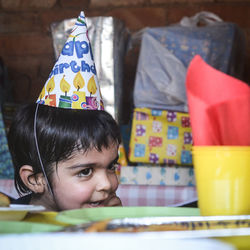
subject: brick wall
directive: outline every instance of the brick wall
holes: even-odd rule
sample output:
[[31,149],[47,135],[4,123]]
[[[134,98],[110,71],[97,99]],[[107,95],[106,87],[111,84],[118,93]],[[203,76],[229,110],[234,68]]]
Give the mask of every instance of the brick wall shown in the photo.
[[[134,32],[146,26],[164,26],[177,22],[184,16],[191,16],[200,11],[205,10],[213,12],[218,15],[225,21],[236,22],[244,31],[247,38],[247,60],[246,69],[248,68],[250,64],[250,1],[230,0],[69,0],[0,0],[0,54],[8,68],[10,81],[12,85],[14,101],[18,102],[35,101],[47,78],[54,63],[54,55],[50,30],[50,23],[69,18],[74,18],[79,15],[80,10],[84,10],[86,16],[113,16],[123,20],[130,31]],[[125,60],[125,81],[128,93],[133,86],[133,83],[138,51],[133,51]],[[250,82],[250,73],[246,70],[245,81]]]

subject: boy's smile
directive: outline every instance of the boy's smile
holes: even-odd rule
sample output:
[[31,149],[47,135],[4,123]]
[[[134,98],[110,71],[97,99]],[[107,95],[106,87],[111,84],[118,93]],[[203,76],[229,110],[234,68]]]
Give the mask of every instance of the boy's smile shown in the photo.
[[115,206],[120,206],[121,202],[115,193],[118,187],[118,180],[115,171],[118,158],[118,147],[112,145],[107,149],[103,147],[101,152],[97,151],[95,148],[84,153],[81,151],[75,151],[69,159],[58,163],[57,170],[53,173],[52,184],[56,204],[51,204],[50,198],[45,205],[49,210],[57,206],[59,210],[96,207]]

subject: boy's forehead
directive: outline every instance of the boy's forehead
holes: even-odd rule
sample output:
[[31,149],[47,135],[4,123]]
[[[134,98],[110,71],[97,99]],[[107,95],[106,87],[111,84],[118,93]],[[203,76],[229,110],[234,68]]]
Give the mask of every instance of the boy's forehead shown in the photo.
[[102,146],[101,151],[100,151],[95,148],[94,147],[87,150],[80,149],[78,150],[74,150],[70,156],[66,159],[61,162],[71,163],[78,162],[95,164],[94,163],[108,162],[109,161],[111,162],[115,160],[118,156],[118,146],[115,144],[113,144],[112,148],[111,146],[107,148]]

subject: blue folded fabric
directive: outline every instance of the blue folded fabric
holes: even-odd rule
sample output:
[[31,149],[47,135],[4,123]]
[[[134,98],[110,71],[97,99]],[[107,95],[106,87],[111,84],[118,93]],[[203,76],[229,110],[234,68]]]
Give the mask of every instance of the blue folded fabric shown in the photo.
[[218,22],[213,25],[198,27],[186,27],[178,24],[164,27],[150,28],[146,32],[159,42],[174,55],[187,67],[194,56],[198,54],[211,66],[227,74],[240,77],[243,70],[244,65],[243,54],[245,50],[245,38],[243,32],[236,24],[227,22]]
[[11,156],[9,151],[7,138],[6,135],[5,124],[4,126],[3,118],[1,110],[0,111],[0,179],[13,179],[14,177],[14,170]]

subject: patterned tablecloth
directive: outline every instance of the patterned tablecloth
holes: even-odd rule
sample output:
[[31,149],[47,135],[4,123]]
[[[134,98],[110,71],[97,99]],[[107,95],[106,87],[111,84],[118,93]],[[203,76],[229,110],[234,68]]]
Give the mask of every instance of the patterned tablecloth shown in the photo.
[[156,186],[150,185],[120,185],[117,194],[121,199],[124,206],[177,206],[197,200],[197,195],[195,187],[185,186],[182,187],[178,186],[160,186],[154,185]]
[[[178,186],[170,186],[136,185],[120,185],[117,192],[118,196],[122,199],[123,206],[179,206],[183,204],[191,202],[197,199],[196,187],[182,186],[184,187]],[[13,180],[0,179],[0,192],[3,192],[15,198],[19,196],[18,195],[15,189]]]

